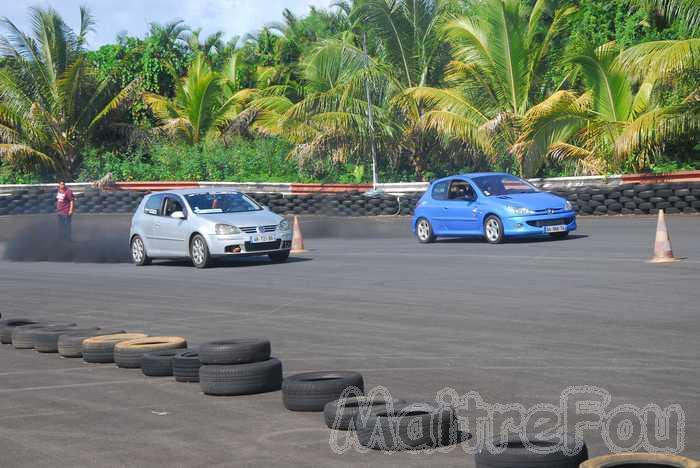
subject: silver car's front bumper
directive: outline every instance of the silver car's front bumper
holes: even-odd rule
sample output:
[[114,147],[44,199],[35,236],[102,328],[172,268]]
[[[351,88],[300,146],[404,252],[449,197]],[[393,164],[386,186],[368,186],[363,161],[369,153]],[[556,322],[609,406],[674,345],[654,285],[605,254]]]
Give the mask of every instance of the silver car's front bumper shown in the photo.
[[208,245],[211,256],[262,255],[273,252],[290,250],[292,239],[292,231],[278,231],[274,233],[274,241],[257,243],[252,242],[254,236],[250,234],[222,235],[211,235],[207,236]]

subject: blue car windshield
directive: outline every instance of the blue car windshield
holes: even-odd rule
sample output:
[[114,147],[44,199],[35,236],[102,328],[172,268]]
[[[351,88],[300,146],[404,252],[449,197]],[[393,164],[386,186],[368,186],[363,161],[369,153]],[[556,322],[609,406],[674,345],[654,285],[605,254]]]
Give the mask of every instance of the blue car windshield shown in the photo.
[[244,195],[239,193],[196,193],[186,195],[187,201],[194,213],[201,214],[234,213],[243,212],[258,211],[262,209],[259,205]]
[[500,196],[524,193],[533,193],[539,191],[527,182],[517,177],[509,175],[487,175],[472,178],[472,180],[486,196]]

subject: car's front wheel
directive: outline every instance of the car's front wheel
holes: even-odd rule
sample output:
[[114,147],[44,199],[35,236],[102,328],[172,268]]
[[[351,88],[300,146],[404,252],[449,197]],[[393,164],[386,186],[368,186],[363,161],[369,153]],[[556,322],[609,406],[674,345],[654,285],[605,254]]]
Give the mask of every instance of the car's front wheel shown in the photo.
[[434,242],[436,238],[433,232],[432,226],[429,221],[425,218],[419,218],[416,224],[416,236],[421,243],[430,243]]
[[504,238],[503,225],[501,219],[494,215],[490,215],[485,218],[484,224],[484,236],[487,242],[493,244],[499,244],[503,242]]
[[281,252],[276,252],[268,254],[269,257],[272,262],[277,263],[283,263],[287,261],[290,255],[290,251],[285,251]]
[[190,257],[193,263],[196,268],[206,268],[211,265],[212,259],[206,242],[202,235],[197,234],[192,239],[190,246]]
[[151,260],[148,256],[146,250],[144,242],[140,236],[137,235],[132,238],[131,244],[131,255],[133,263],[138,266],[142,266],[150,264]]

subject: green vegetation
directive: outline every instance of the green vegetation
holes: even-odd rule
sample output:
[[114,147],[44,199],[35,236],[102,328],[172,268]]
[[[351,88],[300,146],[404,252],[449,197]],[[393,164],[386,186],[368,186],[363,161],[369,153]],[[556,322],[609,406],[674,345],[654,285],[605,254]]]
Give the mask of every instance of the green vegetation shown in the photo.
[[0,28],[0,183],[48,180],[57,177],[92,181],[111,171],[117,180],[197,179],[243,181],[368,181],[373,147],[377,152],[381,180],[427,179],[455,171],[506,170],[529,176],[542,176],[695,169],[700,166],[700,5],[694,0],[355,0],[339,2],[328,10],[312,8],[303,18],[285,10],[283,22],[225,41],[228,30],[204,37],[181,21],[151,25],[146,37],[119,36],[114,43],[87,51],[84,36],[95,24],[87,9],[81,9],[80,31],[72,31],[53,9],[31,8],[33,33],[21,32],[5,17]]

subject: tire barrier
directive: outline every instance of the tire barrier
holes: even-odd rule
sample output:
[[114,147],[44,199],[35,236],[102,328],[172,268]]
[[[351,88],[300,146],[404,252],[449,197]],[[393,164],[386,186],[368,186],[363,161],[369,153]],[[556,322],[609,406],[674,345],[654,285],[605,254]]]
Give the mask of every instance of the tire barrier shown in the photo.
[[259,339],[234,339],[232,340],[221,340],[209,342],[204,344],[199,347],[199,359],[202,364],[211,365],[226,365],[250,363],[262,361],[270,359],[271,347],[269,340]]
[[593,458],[581,464],[579,468],[633,468],[637,467],[664,468],[700,468],[700,462],[678,455],[658,453],[618,453]]
[[187,347],[187,343],[185,339],[181,337],[171,336],[160,336],[150,337],[151,336],[123,341],[121,341],[114,346],[114,361],[119,368],[140,368],[142,356],[147,353],[157,351],[175,349],[182,349]]
[[140,333],[118,333],[120,334],[103,335],[85,339],[82,343],[82,356],[84,361],[90,363],[110,363],[114,362],[114,349],[115,345],[123,341],[142,338],[146,338],[147,335]]
[[[366,418],[357,416],[354,421],[359,443],[363,446],[374,450],[397,451],[426,449],[438,447],[449,443],[456,423],[455,411],[450,408],[442,408],[436,409],[428,404],[412,403],[404,405],[399,405],[392,410],[386,409],[369,414]],[[523,466],[518,464],[502,466]]]
[[58,353],[58,341],[61,336],[68,333],[89,333],[93,331],[97,331],[97,329],[79,329],[71,327],[63,328],[54,328],[40,329],[36,332],[34,349],[38,352],[43,353]]
[[[274,357],[270,357],[271,349],[269,340],[263,339],[228,339],[208,342],[201,345],[198,350],[198,361],[202,363],[198,370],[198,375],[201,389],[205,394],[218,396],[252,394],[280,390],[282,383],[282,363]],[[194,366],[195,362],[189,365]]]
[[280,390],[282,381],[282,363],[277,359],[273,357],[266,360],[251,363],[230,365],[202,365],[199,370],[200,386],[204,394],[218,396],[230,396],[263,393]]
[[51,330],[64,332],[77,325],[74,323],[67,323],[65,324],[40,324],[17,327],[13,330],[12,337],[12,344],[17,349],[34,349],[38,338],[42,331]]
[[82,358],[82,346],[85,339],[97,336],[111,335],[125,333],[125,330],[104,330],[76,331],[75,330],[63,334],[58,338],[57,345],[59,356],[66,358]]
[[35,325],[39,322],[31,319],[18,318],[5,320],[0,321],[0,344],[12,344],[12,334],[14,329],[21,326],[31,325]]
[[[149,337],[145,334],[77,327],[75,323],[59,324],[43,323],[39,320],[14,318],[0,321],[0,336],[11,337],[16,348],[34,347],[40,352],[55,352],[53,347],[65,357],[76,357],[81,354],[86,362],[103,363],[122,360],[120,367],[141,367],[144,375],[151,377],[173,375],[178,382],[200,382],[201,390],[208,395],[242,395],[281,390],[284,406],[291,411],[323,411],[324,424],[335,430],[356,430],[357,440],[362,446],[376,450],[394,451],[427,449],[460,443],[470,438],[469,434],[460,432],[455,410],[450,407],[438,407],[425,403],[407,403],[399,399],[385,400],[359,396],[341,399],[337,398],[350,389],[361,396],[364,390],[364,379],[360,373],[347,371],[312,372],[293,375],[282,381],[282,363],[270,355],[270,341],[262,339],[242,339],[213,341],[202,346],[205,351],[204,366],[197,349],[184,349],[187,341],[181,337]],[[586,444],[578,445],[578,438],[572,435],[551,441],[527,435],[527,445],[518,437],[505,440],[495,439],[475,456],[476,468],[556,468],[650,467],[700,468],[700,462],[677,455],[653,453],[622,453],[600,456],[589,460]],[[547,449],[534,452],[531,446]],[[137,359],[140,366],[132,365]],[[486,450],[496,446],[496,451]]]
[[576,446],[577,439],[572,433],[568,437],[562,437],[563,443],[558,443],[538,438],[530,435],[526,436],[530,446],[548,449],[540,452],[532,450],[518,437],[505,440],[494,439],[491,444],[499,450],[493,453],[483,448],[475,456],[476,468],[498,468],[515,466],[525,468],[539,468],[549,466],[563,468],[576,468],[588,459],[588,452],[585,443],[580,447]]
[[364,394],[364,380],[360,373],[348,371],[327,371],[325,372],[311,372],[293,375],[284,379],[282,387],[282,396],[284,407],[291,411],[318,412],[323,411],[326,404],[339,399],[346,390],[354,389],[356,394]]
[[199,374],[199,370],[202,365],[197,351],[186,350],[184,351],[180,351],[173,359],[173,375],[176,382],[191,383],[197,383],[200,381]]
[[[681,182],[676,183],[642,184],[624,184],[615,186],[595,185],[552,189],[551,193],[567,198],[579,213],[584,215],[627,214],[654,214],[663,209],[668,213],[700,213],[700,182]],[[361,217],[370,216],[411,215],[422,193],[408,193],[399,195],[383,194],[371,197],[359,192],[338,192],[307,194],[258,193],[247,194],[259,203],[282,215],[313,215]],[[76,213],[132,213],[137,207],[146,191],[102,191],[94,189],[88,189],[76,195]],[[0,196],[0,215],[41,214],[55,213],[55,188],[38,187],[13,192],[6,196]]]
[[327,403],[323,408],[324,421],[328,428],[336,430],[349,430],[352,421],[360,414],[367,414],[379,411],[385,410],[389,408],[393,410],[393,407],[405,403],[403,400],[395,398],[390,401],[379,399],[372,399],[363,396],[361,397],[355,397],[345,398]]
[[156,351],[148,352],[142,355],[141,360],[141,368],[144,375],[151,377],[173,376],[173,360],[176,355],[182,351],[181,349],[166,349]]

